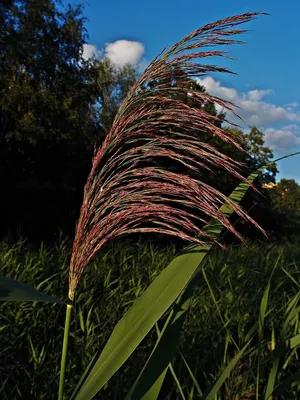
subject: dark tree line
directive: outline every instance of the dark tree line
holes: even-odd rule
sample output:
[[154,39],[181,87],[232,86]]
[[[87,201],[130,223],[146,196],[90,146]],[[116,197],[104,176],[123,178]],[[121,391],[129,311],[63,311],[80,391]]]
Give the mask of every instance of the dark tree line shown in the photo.
[[87,61],[83,59],[83,46],[87,39],[87,33],[84,27],[85,21],[81,6],[69,6],[64,10],[60,3],[53,0],[5,0],[0,3],[0,169],[1,195],[1,237],[9,232],[13,234],[22,234],[38,240],[50,238],[60,230],[72,234],[81,201],[84,184],[91,165],[94,145],[99,145],[105,137],[107,124],[110,124],[117,106],[127,92],[135,76],[135,70],[129,66],[119,71],[108,62]]

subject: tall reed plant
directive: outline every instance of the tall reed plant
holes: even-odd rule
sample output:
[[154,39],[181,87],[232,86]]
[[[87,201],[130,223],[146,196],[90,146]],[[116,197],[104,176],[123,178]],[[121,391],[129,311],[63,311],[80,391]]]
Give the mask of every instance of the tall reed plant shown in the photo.
[[[218,243],[218,236],[200,227],[212,219],[242,239],[221,208],[222,204],[226,203],[242,218],[258,226],[237,203],[226,196],[212,186],[190,176],[191,172],[224,170],[243,182],[252,184],[241,175],[241,164],[221,152],[201,139],[199,132],[217,136],[220,140],[234,144],[240,151],[244,151],[237,138],[229,132],[218,127],[219,118],[209,114],[202,106],[207,102],[215,103],[234,113],[234,104],[206,93],[199,93],[191,88],[191,78],[211,72],[232,72],[222,67],[197,63],[197,59],[216,57],[228,57],[224,51],[205,49],[217,45],[228,45],[242,42],[228,37],[246,32],[236,27],[255,18],[258,13],[247,13],[222,20],[207,25],[193,32],[167,50],[162,51],[149,65],[130,91],[120,108],[102,146],[95,152],[91,171],[84,189],[84,197],[75,235],[69,273],[69,300],[73,303],[77,286],[90,260],[104,244],[122,235],[133,233],[155,232],[176,236],[201,246],[205,245],[206,239]],[[67,305],[64,342],[62,356],[59,400],[62,398],[71,310],[72,304]],[[160,157],[165,157],[186,167],[188,172],[184,174],[173,173],[155,162]],[[193,106],[189,105],[185,100],[189,96],[193,96]],[[184,204],[188,211],[181,209],[179,204]],[[154,89],[150,90],[150,85],[155,82]],[[171,84],[175,77],[176,85]]]

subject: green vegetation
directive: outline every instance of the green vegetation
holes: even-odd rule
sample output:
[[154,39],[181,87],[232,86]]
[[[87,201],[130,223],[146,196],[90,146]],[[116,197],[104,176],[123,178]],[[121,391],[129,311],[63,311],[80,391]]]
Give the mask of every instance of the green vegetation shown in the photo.
[[[4,44],[0,53],[0,181],[5,194],[2,198],[0,257],[0,320],[0,396],[4,399],[52,399],[88,400],[93,398],[137,400],[144,399],[200,399],[204,400],[296,398],[300,382],[297,353],[300,337],[298,322],[299,306],[298,249],[291,242],[280,244],[277,238],[296,237],[299,227],[292,214],[299,216],[299,187],[295,182],[284,180],[272,187],[277,171],[271,149],[265,146],[263,133],[253,126],[249,133],[224,125],[231,103],[212,96],[192,78],[211,72],[231,72],[216,65],[200,65],[193,61],[198,58],[225,55],[222,51],[202,51],[203,47],[238,43],[229,37],[244,33],[238,26],[255,18],[259,13],[248,13],[221,20],[192,32],[168,50],[164,50],[139,77],[131,65],[118,69],[107,59],[83,59],[83,48],[87,39],[81,5],[64,7],[58,0],[10,0],[0,3],[0,41]],[[175,257],[175,246],[167,247],[161,241],[159,249],[148,241],[152,234],[159,242],[162,234],[193,244]],[[242,239],[241,234],[256,241],[253,245],[233,247],[225,253],[224,243]],[[24,233],[31,243],[48,243],[35,247],[21,242],[13,244],[18,232]],[[53,240],[58,231],[73,237],[76,223],[74,243]],[[264,201],[254,189],[246,193],[254,179],[259,190],[265,191]],[[127,236],[147,233],[142,241],[130,241]],[[265,244],[265,230],[277,244]],[[218,115],[216,105],[225,111]]]
[[108,126],[135,79],[136,71],[131,65],[120,69],[111,65],[108,60],[83,60],[83,45],[88,41],[82,5],[63,7],[60,1],[52,0],[10,0],[0,2],[0,181],[3,192],[0,215],[1,222],[0,233],[1,238],[9,233],[15,237],[21,234],[38,243],[42,240],[52,241],[61,229],[67,235],[73,235],[75,223],[77,219],[82,198],[83,187],[90,169],[94,146],[102,143],[106,135]]
[[[174,370],[186,399],[191,391],[197,394],[197,386],[185,365],[186,361],[203,392],[212,384],[235,354],[253,337],[249,347],[221,390],[218,399],[255,399],[256,389],[263,398],[271,372],[279,358],[279,368],[274,387],[299,371],[297,347],[289,348],[284,345],[294,346],[300,335],[299,316],[300,255],[299,242],[273,245],[250,245],[246,248],[237,246],[227,252],[215,251],[206,262],[204,272],[201,276],[180,339],[178,347],[183,357],[178,353],[173,364]],[[103,347],[108,339],[114,326],[124,313],[175,256],[175,247],[160,248],[148,242],[117,241],[101,251],[91,264],[79,285],[71,329],[69,360],[67,375],[66,391],[70,395],[96,350]],[[1,303],[1,354],[0,375],[1,399],[55,399],[57,395],[59,367],[65,310],[63,306],[38,303]],[[68,261],[70,256],[70,245],[62,242],[52,249],[42,245],[39,250],[32,250],[24,241],[14,245],[2,244],[0,256],[0,271],[6,276],[29,283],[43,291],[59,298],[64,298],[67,290]],[[123,399],[138,375],[156,340],[154,329],[130,359],[95,398],[108,399]],[[174,377],[168,372],[160,399],[181,399]],[[299,378],[292,388],[285,391],[282,399],[295,399],[300,387]],[[161,328],[165,318],[158,323]]]

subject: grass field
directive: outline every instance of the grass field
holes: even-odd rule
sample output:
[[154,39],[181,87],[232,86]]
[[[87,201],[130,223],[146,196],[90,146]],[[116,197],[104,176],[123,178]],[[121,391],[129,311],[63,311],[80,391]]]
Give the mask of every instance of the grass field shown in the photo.
[[[299,353],[300,333],[299,313],[300,309],[300,252],[299,241],[294,243],[272,244],[256,244],[231,248],[228,252],[215,251],[207,261],[183,330],[178,351],[163,387],[160,399],[196,399],[209,388],[222,373],[227,364],[248,341],[252,340],[242,360],[228,378],[215,398],[225,400],[267,399],[269,388],[277,388],[273,399],[300,399]],[[160,248],[148,242],[116,241],[101,251],[88,268],[79,285],[75,307],[76,316],[72,321],[66,388],[66,393],[70,394],[95,352],[105,344],[114,326],[135,300],[174,257],[176,253],[175,247]],[[0,398],[4,400],[23,399],[57,399],[61,347],[65,314],[65,306],[36,303],[0,303]],[[41,245],[38,250],[30,248],[26,243],[20,242],[14,245],[0,244],[0,274],[29,284],[51,295],[65,299],[68,292],[68,263],[70,255],[70,246],[64,241],[52,248]],[[125,365],[95,398],[123,400],[141,369],[155,342],[156,334],[154,329]]]

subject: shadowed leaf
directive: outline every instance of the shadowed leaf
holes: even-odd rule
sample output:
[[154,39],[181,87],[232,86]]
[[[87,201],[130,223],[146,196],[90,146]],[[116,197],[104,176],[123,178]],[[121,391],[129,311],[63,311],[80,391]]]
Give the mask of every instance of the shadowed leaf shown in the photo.
[[67,304],[67,302],[60,300],[48,295],[33,288],[29,285],[21,282],[16,281],[12,279],[2,276],[0,279],[0,301],[32,301],[54,303]]

